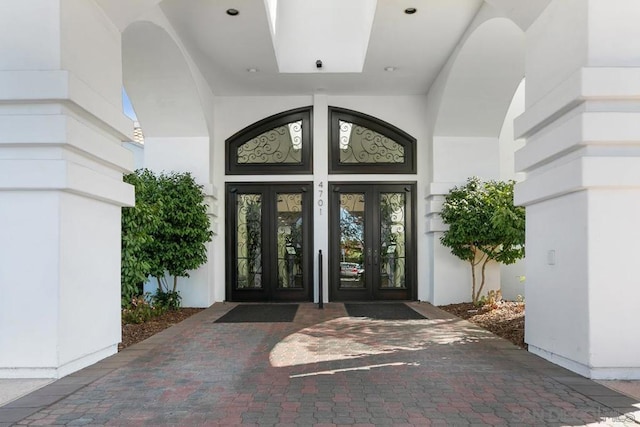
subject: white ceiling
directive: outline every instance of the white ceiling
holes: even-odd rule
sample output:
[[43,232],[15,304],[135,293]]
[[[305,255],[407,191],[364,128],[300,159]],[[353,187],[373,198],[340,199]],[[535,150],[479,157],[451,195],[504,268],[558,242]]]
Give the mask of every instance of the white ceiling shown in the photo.
[[[281,73],[278,66],[265,0],[162,0],[159,5],[209,84],[213,93],[219,95],[294,95],[321,92],[347,94],[425,94],[482,4],[484,0],[378,0],[367,46],[362,72],[349,73],[331,72],[331,49],[341,54],[346,44],[328,36],[336,32],[330,27],[345,20],[339,18],[342,11],[335,7],[335,20],[305,18],[305,23],[316,40],[326,31],[327,41],[321,54],[319,45],[311,43],[299,50],[299,60],[313,72],[297,73]],[[326,66],[321,70],[314,70],[315,61],[308,58],[322,59]],[[241,13],[234,17],[225,14],[228,8],[236,8]],[[405,14],[404,9],[416,7],[418,11],[412,15]],[[395,72],[385,71],[385,67],[395,67]],[[258,72],[247,72],[254,67]],[[295,50],[289,54],[296,55]]]

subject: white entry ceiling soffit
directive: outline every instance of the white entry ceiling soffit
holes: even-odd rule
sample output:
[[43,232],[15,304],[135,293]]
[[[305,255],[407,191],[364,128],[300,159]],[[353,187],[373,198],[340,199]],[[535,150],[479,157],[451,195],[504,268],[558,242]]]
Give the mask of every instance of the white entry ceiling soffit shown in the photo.
[[[159,5],[187,50],[207,80],[213,93],[219,95],[296,95],[320,92],[359,95],[384,95],[425,94],[483,3],[483,0],[181,0],[163,0]],[[226,11],[232,8],[240,13],[231,17]],[[404,12],[409,8],[418,9],[413,15]],[[316,60],[322,61],[322,69],[316,66]]]

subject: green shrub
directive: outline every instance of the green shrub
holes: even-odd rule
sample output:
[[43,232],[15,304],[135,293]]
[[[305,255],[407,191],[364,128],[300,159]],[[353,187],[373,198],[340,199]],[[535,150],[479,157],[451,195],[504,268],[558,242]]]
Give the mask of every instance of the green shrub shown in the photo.
[[181,305],[181,300],[182,298],[179,293],[180,292],[168,290],[170,291],[157,290],[156,294],[153,297],[153,302],[154,306],[160,308],[160,307],[166,311],[168,310],[175,311],[179,309]]
[[[132,208],[124,208],[122,216],[122,268],[121,272],[122,308],[137,310],[131,304],[132,298],[142,292],[141,286],[149,276],[156,277],[158,284],[158,292],[157,303],[162,307],[175,309],[180,306],[181,299],[176,290],[178,276],[189,276],[188,271],[196,269],[207,261],[207,244],[211,239],[212,235],[202,186],[197,184],[189,173],[164,173],[157,175],[144,168],[124,177],[124,181],[135,186],[136,194],[136,205]],[[166,273],[173,277],[172,287],[167,281]]]
[[[157,279],[159,292],[176,292],[178,276],[189,277],[188,271],[196,269],[207,261],[207,244],[211,239],[210,223],[204,198],[203,187],[197,184],[190,173],[164,173],[157,176],[158,193],[157,197],[161,204],[160,215],[160,224],[153,234],[153,240],[149,246],[151,265],[151,274]],[[165,272],[174,277],[172,287],[165,279]]]
[[143,296],[132,297],[127,307],[122,309],[122,322],[125,324],[139,324],[147,321],[166,312],[166,309],[161,307],[152,305],[149,301],[149,295],[147,294]]
[[131,303],[135,297],[142,294],[144,283],[151,272],[151,263],[148,253],[149,246],[153,241],[153,234],[157,229],[160,223],[160,205],[152,200],[158,191],[155,176],[150,171],[142,170],[123,177],[124,182],[134,185],[136,194],[136,206],[122,209],[121,226],[121,303],[123,308],[131,308]]

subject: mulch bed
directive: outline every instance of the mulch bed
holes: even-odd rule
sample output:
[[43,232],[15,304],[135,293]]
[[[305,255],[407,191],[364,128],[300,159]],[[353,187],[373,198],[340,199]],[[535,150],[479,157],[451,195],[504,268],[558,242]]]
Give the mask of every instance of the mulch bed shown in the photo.
[[138,324],[123,324],[122,329],[122,341],[118,347],[118,351],[144,340],[161,331],[170,327],[203,310],[202,308],[181,308],[176,311],[170,311],[158,317],[152,319],[144,323]]
[[476,307],[471,303],[463,303],[440,306],[438,307],[461,318],[472,322],[497,335],[510,341],[521,348],[527,349],[524,339],[525,305],[523,302],[512,302],[502,301],[492,306]]

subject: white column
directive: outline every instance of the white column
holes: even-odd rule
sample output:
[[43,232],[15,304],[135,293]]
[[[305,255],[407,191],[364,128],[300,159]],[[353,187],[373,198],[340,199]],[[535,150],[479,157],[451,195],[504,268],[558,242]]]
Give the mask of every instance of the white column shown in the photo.
[[329,229],[329,212],[328,159],[327,155],[329,147],[328,119],[328,110],[329,104],[327,95],[323,93],[318,93],[313,96],[313,151],[314,164],[313,187],[314,195],[313,199],[314,207],[314,251],[312,255],[314,259],[314,271],[313,275],[314,291],[314,302],[318,302],[319,269],[318,260],[318,251],[321,250],[323,255],[322,275],[323,279],[323,302],[329,302]]
[[120,34],[92,0],[4,0],[0,6],[0,184],[0,377],[61,377],[116,352],[120,336],[120,228],[121,206],[131,205],[134,199],[133,188],[122,182],[122,174],[132,167],[132,156],[120,143],[132,131],[131,123],[121,113]]
[[531,351],[583,375],[593,378],[640,378],[640,341],[637,336],[640,325],[640,286],[637,269],[640,237],[640,57],[640,11],[637,0],[554,0],[527,32],[526,111],[516,122],[516,132],[527,139],[527,145],[516,154],[516,169],[527,173],[526,181],[516,187],[516,202],[527,208],[526,339]]

